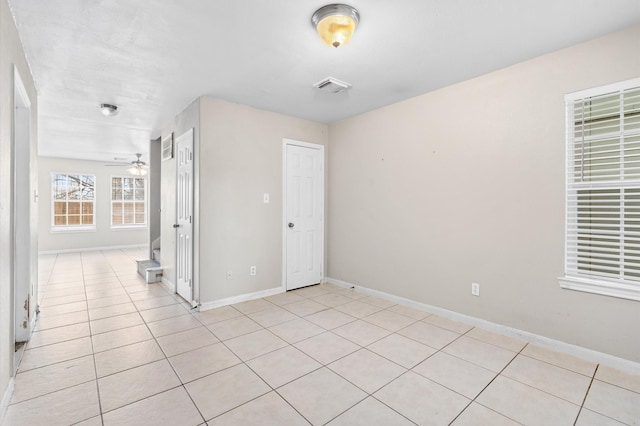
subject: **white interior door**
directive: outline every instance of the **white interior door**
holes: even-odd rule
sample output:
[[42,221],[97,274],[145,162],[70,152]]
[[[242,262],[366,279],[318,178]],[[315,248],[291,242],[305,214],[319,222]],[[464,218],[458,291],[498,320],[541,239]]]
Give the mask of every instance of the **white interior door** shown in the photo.
[[323,217],[324,213],[324,146],[318,145],[285,141],[285,229],[286,289],[289,290],[320,283],[323,277],[324,227]]
[[174,226],[177,230],[176,244],[177,248],[176,273],[176,290],[179,295],[190,303],[193,303],[193,187],[193,163],[194,159],[193,146],[193,128],[176,138],[177,180],[176,185],[177,207],[177,221]]
[[34,260],[31,243],[32,239],[31,219],[32,205],[32,192],[30,175],[31,171],[30,159],[31,155],[30,120],[31,111],[29,98],[20,78],[18,71],[14,68],[14,109],[13,156],[14,181],[13,204],[13,243],[14,259],[13,263],[14,271],[13,277],[14,299],[15,342],[25,342],[29,339],[33,322],[35,317],[36,295],[35,276],[32,275]]

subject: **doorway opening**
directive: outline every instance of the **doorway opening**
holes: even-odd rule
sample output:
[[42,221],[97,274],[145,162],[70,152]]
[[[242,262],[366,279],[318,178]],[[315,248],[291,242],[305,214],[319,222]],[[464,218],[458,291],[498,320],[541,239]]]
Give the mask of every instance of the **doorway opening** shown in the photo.
[[28,341],[35,322],[35,315],[37,307],[36,287],[37,271],[37,260],[34,253],[37,244],[35,240],[35,229],[32,230],[32,214],[37,213],[34,205],[36,201],[37,193],[32,186],[31,143],[31,103],[18,71],[14,66],[13,136],[12,141],[12,173],[13,179],[12,218],[13,272],[12,276],[13,290],[13,298],[15,354],[14,371],[17,367],[18,361],[24,348],[24,343]]

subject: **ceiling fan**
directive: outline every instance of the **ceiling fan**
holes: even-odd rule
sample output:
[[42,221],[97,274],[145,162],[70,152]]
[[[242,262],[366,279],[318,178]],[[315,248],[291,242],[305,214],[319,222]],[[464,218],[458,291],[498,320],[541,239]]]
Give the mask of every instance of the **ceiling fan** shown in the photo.
[[[130,166],[127,170],[130,174],[138,176],[142,176],[147,174],[147,169],[148,167],[145,162],[141,160],[142,153],[136,153],[136,159],[130,162],[121,162],[110,164],[105,164],[105,166],[117,166],[128,165]],[[119,160],[121,159],[116,157],[115,160]]]

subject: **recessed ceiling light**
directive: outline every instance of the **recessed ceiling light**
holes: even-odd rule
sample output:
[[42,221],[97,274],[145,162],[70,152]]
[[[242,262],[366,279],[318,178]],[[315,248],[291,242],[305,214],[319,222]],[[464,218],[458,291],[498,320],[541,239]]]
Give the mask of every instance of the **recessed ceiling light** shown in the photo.
[[102,103],[100,106],[101,111],[103,115],[108,116],[113,116],[117,115],[118,111],[118,106],[110,104]]

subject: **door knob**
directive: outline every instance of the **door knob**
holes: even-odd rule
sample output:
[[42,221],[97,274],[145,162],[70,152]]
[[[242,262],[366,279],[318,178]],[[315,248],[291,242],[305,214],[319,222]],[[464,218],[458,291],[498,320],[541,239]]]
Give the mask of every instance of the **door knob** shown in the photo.
[[288,222],[288,227],[291,228],[293,228],[295,225],[294,224],[290,222],[289,224]]
[[173,224],[173,228],[179,228],[180,226],[180,224]]

